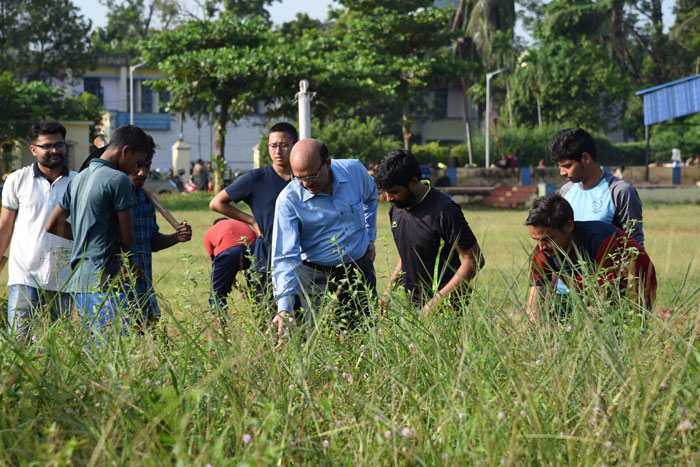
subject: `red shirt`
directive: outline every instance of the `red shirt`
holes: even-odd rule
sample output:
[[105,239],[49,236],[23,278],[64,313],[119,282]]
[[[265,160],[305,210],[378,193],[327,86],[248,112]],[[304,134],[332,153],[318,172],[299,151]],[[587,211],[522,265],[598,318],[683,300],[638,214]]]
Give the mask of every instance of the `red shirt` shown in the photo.
[[[579,238],[578,252],[582,255],[584,260],[596,274],[597,281],[600,285],[614,283],[619,279],[619,289],[627,289],[627,277],[618,277],[621,272],[627,272],[628,267],[632,260],[636,260],[637,270],[635,274],[643,285],[645,303],[651,304],[655,295],[657,284],[654,266],[643,247],[617,227],[598,221],[574,222]],[[559,276],[566,276],[572,278],[576,288],[580,291],[583,286],[582,273],[571,261],[567,261],[562,265],[560,259],[556,257],[549,257],[537,246],[532,256],[530,276],[533,285],[542,285],[547,282],[556,283]]]
[[218,222],[207,230],[203,240],[205,248],[208,254],[212,259],[223,251],[234,246],[241,245],[254,245],[257,237],[255,233],[248,224],[237,220],[228,219],[223,221]]

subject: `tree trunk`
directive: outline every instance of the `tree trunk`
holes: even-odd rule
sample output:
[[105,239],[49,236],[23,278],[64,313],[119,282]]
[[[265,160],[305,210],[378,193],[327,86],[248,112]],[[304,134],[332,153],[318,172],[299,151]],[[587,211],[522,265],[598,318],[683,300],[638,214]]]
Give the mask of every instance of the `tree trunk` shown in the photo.
[[541,108],[541,104],[540,95],[536,93],[537,114],[538,118],[538,127],[542,129],[543,124],[542,119]]
[[412,135],[410,132],[409,105],[408,96],[404,94],[401,98],[402,104],[402,132],[404,145],[404,149],[411,151],[411,146],[410,139]]
[[213,192],[218,193],[221,191],[223,183],[223,179],[225,168],[225,148],[226,126],[229,120],[229,109],[230,103],[228,100],[224,100],[221,104],[216,124],[216,138],[215,142],[216,148],[216,153],[213,171]]
[[463,99],[464,112],[466,139],[470,168],[473,164],[473,150],[471,138],[470,123],[470,117],[469,106],[466,83],[464,76],[461,76],[462,99]]
[[506,90],[506,94],[508,110],[509,120],[509,128],[513,128],[512,106],[511,101],[509,86],[509,78],[507,70],[506,72],[505,70],[504,75]]

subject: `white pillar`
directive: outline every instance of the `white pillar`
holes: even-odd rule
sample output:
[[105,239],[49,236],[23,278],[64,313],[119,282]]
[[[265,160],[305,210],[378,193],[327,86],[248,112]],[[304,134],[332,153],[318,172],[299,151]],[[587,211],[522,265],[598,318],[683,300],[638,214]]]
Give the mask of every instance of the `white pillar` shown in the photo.
[[299,83],[300,91],[296,96],[298,100],[299,116],[299,139],[311,138],[311,126],[310,103],[316,93],[309,93],[308,88],[309,84],[307,80],[301,80]]
[[174,176],[179,176],[179,170],[184,168],[184,175],[180,178],[187,182],[189,178],[190,158],[191,150],[190,146],[182,140],[177,140],[172,147],[172,164]]

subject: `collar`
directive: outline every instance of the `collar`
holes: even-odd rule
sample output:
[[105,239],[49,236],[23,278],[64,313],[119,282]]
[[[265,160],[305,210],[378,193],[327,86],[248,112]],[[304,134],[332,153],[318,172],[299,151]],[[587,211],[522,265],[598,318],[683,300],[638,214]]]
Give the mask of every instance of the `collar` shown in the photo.
[[[342,170],[334,164],[332,159],[330,168],[333,180],[333,194],[337,193],[338,188],[341,183],[346,183],[349,181],[347,176],[346,171]],[[301,198],[303,202],[305,202],[314,197],[317,196],[308,192],[304,187],[297,183],[297,184],[301,190]],[[324,193],[323,194],[327,196],[331,196]]]
[[[38,168],[38,163],[36,160],[32,165],[33,173],[34,177],[42,177],[48,179],[44,173]],[[62,167],[61,173],[60,175],[65,177],[69,175],[70,171],[68,167],[64,164]]]
[[115,166],[110,162],[106,160],[99,158],[95,158],[90,161],[90,165],[95,164],[102,164],[113,169],[117,170]]

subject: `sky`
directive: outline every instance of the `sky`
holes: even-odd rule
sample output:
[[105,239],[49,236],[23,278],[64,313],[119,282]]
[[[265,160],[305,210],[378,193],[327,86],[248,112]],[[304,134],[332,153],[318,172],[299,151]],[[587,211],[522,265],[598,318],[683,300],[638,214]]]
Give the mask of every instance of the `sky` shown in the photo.
[[[272,21],[276,24],[281,24],[294,19],[297,13],[302,12],[306,13],[311,17],[315,19],[326,20],[329,6],[338,8],[339,4],[332,0],[283,0],[281,1],[275,1],[269,8]],[[73,0],[73,2],[82,12],[87,18],[91,19],[93,23],[93,27],[104,26],[107,22],[107,16],[108,10],[97,0]],[[674,19],[672,12],[673,7],[677,1],[673,0],[662,0],[662,5],[664,17],[664,30],[667,32]],[[190,7],[195,12],[196,0],[184,0]],[[526,35],[518,23],[516,27],[516,34],[520,36]],[[530,42],[526,36],[526,42]]]
[[[314,19],[326,20],[328,7],[332,5],[337,8],[339,4],[331,0],[283,0],[274,2],[268,9],[270,13],[272,21],[276,24],[281,24],[285,22],[293,20],[298,12],[304,12]],[[107,22],[107,17],[108,9],[97,0],[73,0],[73,2],[81,11],[84,16],[92,21],[94,27],[105,26]],[[186,0],[186,3],[190,5],[197,5],[194,1]]]

